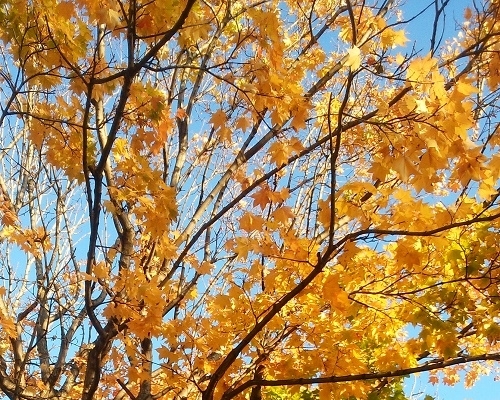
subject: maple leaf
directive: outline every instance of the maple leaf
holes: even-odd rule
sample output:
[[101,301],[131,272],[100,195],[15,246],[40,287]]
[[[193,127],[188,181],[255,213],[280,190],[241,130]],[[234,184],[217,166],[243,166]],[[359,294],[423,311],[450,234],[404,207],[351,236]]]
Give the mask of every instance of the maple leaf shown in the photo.
[[156,350],[160,359],[169,359],[175,354],[166,347],[162,347],[164,346],[157,348]]
[[271,201],[270,195],[270,191],[269,190],[265,188],[261,188],[261,189],[250,196],[254,199],[253,204],[254,206],[258,206],[263,210]]
[[381,35],[381,42],[383,47],[386,48],[390,47],[393,48],[400,46],[404,46],[410,39],[407,39],[403,30],[396,31],[391,28],[386,28]]
[[1,325],[3,331],[7,334],[8,337],[12,338],[16,338],[17,336],[17,330],[16,325],[14,321],[11,317],[4,315],[1,311],[0,314],[0,327]]
[[284,164],[288,161],[288,157],[289,153],[288,153],[286,145],[282,144],[282,143],[277,141],[273,143],[270,147],[269,151],[272,161],[278,166],[280,166]]
[[276,222],[282,223],[286,223],[289,219],[291,219],[295,217],[295,215],[292,210],[291,207],[284,206],[278,208],[272,212],[272,216]]
[[415,112],[420,114],[422,113],[426,113],[429,111],[427,107],[427,105],[425,99],[415,99],[416,109],[415,107]]
[[290,125],[295,130],[293,131],[297,132],[306,127],[306,120],[308,119],[310,112],[310,108],[309,104],[305,103],[301,103],[300,105],[295,108],[297,109],[293,109],[292,112],[293,117]]
[[221,109],[220,109],[213,113],[209,121],[213,125],[216,130],[221,128],[224,127],[227,121],[227,116],[225,112]]
[[344,63],[344,65],[351,68],[351,70],[356,70],[360,67],[361,63],[361,50],[356,46],[355,46],[349,50],[346,56]]
[[250,127],[252,126],[252,122],[251,121],[248,117],[243,116],[239,118],[238,118],[235,125],[235,129],[240,129],[241,131],[245,131]]
[[410,65],[408,67],[406,74],[406,79],[411,82],[413,81],[418,82],[422,80],[429,75],[432,70],[437,66],[437,61],[429,54],[426,56],[421,58],[417,58],[411,61]]
[[232,131],[226,126],[224,126],[218,130],[218,133],[220,138],[222,142],[227,143],[231,143]]
[[204,274],[210,274],[214,268],[214,265],[206,261],[203,261],[200,265],[196,267],[196,271],[200,274],[206,275]]
[[239,220],[240,229],[242,229],[247,232],[250,232],[256,230],[261,230],[265,221],[262,217],[246,212]]
[[109,271],[105,263],[101,262],[94,266],[93,271],[94,275],[99,279],[105,279],[109,277]]
[[13,211],[8,208],[3,210],[1,210],[1,206],[0,209],[2,212],[2,215],[1,220],[3,225],[7,226],[11,226],[15,225],[19,222],[19,218],[18,217]]
[[478,93],[479,91],[476,87],[462,79],[455,83],[455,90],[461,94],[465,97],[470,95],[471,94]]
[[231,143],[231,137],[232,133],[230,129],[226,125],[227,120],[227,116],[225,112],[221,109],[219,109],[212,115],[209,122],[212,124],[215,130],[218,134],[222,142]]
[[271,159],[277,166],[281,166],[287,163],[289,158],[293,155],[298,153],[303,150],[303,146],[298,138],[294,137],[287,141],[276,141],[270,145],[269,152]]
[[121,16],[120,13],[115,10],[111,8],[101,8],[97,14],[98,18],[98,23],[107,25],[107,27],[111,30],[115,29],[120,23]]
[[393,162],[392,167],[399,175],[401,179],[405,182],[409,181],[410,176],[419,174],[413,163],[406,157],[402,156],[397,158]]
[[482,199],[486,200],[490,200],[491,197],[496,195],[498,194],[498,190],[496,187],[497,180],[492,176],[489,176],[488,178],[482,179],[478,189],[478,196]]

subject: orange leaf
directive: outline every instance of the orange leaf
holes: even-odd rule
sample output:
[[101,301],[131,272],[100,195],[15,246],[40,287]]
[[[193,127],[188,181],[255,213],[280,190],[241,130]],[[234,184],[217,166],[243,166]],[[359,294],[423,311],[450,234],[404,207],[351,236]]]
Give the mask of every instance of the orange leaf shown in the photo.
[[213,125],[216,130],[221,128],[225,125],[227,120],[227,116],[225,112],[221,109],[217,110],[212,116],[209,121]]
[[261,230],[264,223],[265,222],[263,218],[261,217],[247,212],[240,218],[239,222],[240,228],[246,231],[246,232],[250,232],[254,230]]

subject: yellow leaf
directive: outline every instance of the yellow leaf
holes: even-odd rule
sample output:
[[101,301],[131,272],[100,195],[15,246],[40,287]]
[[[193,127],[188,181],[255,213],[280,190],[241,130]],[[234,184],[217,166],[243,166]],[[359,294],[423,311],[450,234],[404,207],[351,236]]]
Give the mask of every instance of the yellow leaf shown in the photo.
[[[429,168],[433,171],[435,171],[445,166],[443,164],[447,160],[441,156],[439,150],[433,147],[429,147],[427,151],[421,156],[420,164],[419,165],[421,170]],[[428,181],[428,179],[425,180]]]
[[289,142],[288,146],[292,149],[291,153],[297,154],[301,152],[304,148],[302,141],[298,138],[296,137],[292,137]]
[[455,88],[455,90],[464,96],[469,96],[469,95],[474,93],[478,93],[479,91],[476,87],[466,82],[462,79],[461,79],[456,83]]
[[218,130],[218,134],[221,141],[225,143],[231,143],[231,140],[232,132],[227,126],[223,126]]
[[214,113],[211,117],[209,121],[213,126],[216,130],[221,128],[225,125],[227,120],[227,116],[225,112],[221,109],[220,109]]
[[360,197],[364,196],[367,192],[373,194],[377,193],[377,189],[372,183],[368,182],[362,182],[356,181],[358,182],[351,182],[346,184],[339,190],[339,194],[347,191],[351,192],[360,198]]
[[227,241],[225,246],[227,250],[229,250],[233,251],[238,255],[238,259],[246,259],[250,250],[249,242],[250,240],[249,238],[237,237],[237,238]]
[[419,82],[429,75],[432,70],[437,66],[437,60],[433,58],[430,54],[429,54],[424,57],[414,59],[409,65],[406,74],[406,80],[411,81]]
[[250,232],[254,230],[261,230],[264,223],[265,222],[263,218],[247,212],[240,218],[239,222],[240,228],[246,231],[246,232]]
[[360,248],[356,246],[355,242],[349,241],[345,244],[342,254],[339,256],[338,260],[341,265],[347,265],[350,263],[355,262],[354,258],[361,250]]
[[396,56],[395,60],[397,65],[401,65],[403,64],[405,60],[405,56],[404,56],[400,53],[399,52]]
[[254,200],[253,202],[253,206],[257,206],[258,205],[263,210],[271,200],[269,196],[269,190],[265,188],[262,188],[262,189],[251,195],[251,196]]
[[403,182],[407,182],[409,180],[410,176],[418,174],[418,172],[411,161],[406,157],[403,156],[396,159],[391,166],[393,170],[397,172]]
[[390,48],[388,47],[394,48],[398,46],[404,46],[409,39],[407,39],[403,30],[396,31],[391,28],[387,28],[382,32],[381,37],[381,43],[384,48]]
[[166,347],[163,346],[156,349],[156,350],[160,359],[167,359],[171,362],[172,362],[176,361],[179,357],[177,353],[179,352],[173,352],[171,351]]
[[310,106],[307,102],[303,102],[296,106],[292,111],[293,118],[290,125],[294,130],[296,132],[306,127],[306,121],[310,115]]
[[287,163],[289,154],[286,147],[283,143],[282,143],[278,141],[272,143],[269,149],[269,153],[272,161],[278,166],[282,166],[282,165]]
[[92,281],[97,282],[97,278],[94,276],[88,274],[84,272],[80,272],[80,274],[84,280],[88,281]]
[[243,116],[238,118],[235,125],[235,129],[239,129],[244,132],[245,131],[250,127],[252,126],[252,123],[250,119],[246,117]]
[[5,332],[9,337],[14,338],[17,336],[17,332],[16,325],[12,317],[7,316],[2,313],[0,313],[0,325],[2,329],[1,330]]
[[97,16],[98,16],[98,23],[107,25],[108,29],[112,30],[116,28],[120,23],[120,13],[108,7],[104,7],[99,9]]
[[350,70],[355,70],[359,68],[361,63],[361,53],[360,49],[356,46],[355,46],[349,50],[345,60],[344,65],[349,67],[352,69]]
[[494,176],[490,176],[482,180],[479,186],[478,193],[479,197],[484,200],[489,200],[492,196],[497,194],[498,192],[495,185],[497,181],[492,177]]
[[322,292],[323,298],[329,302],[336,310],[341,311],[345,311],[350,305],[350,301],[346,292],[339,286],[338,279],[334,274],[330,274],[324,283]]
[[109,277],[109,269],[105,263],[104,262],[100,262],[96,264],[93,269],[93,272],[97,279],[105,279]]
[[414,111],[419,114],[427,113],[428,111],[428,110],[425,99],[415,99],[415,101],[416,107]]
[[210,274],[212,271],[214,267],[215,266],[211,263],[207,261],[203,261],[197,268],[196,266],[196,271],[200,274],[204,275],[205,274]]
[[286,223],[289,219],[293,219],[295,216],[290,207],[284,206],[276,209],[271,215],[274,219],[277,222]]
[[272,161],[278,166],[288,163],[289,158],[293,155],[298,153],[303,150],[304,147],[299,139],[293,136],[288,142],[284,141],[277,141],[271,144],[268,152],[269,152]]

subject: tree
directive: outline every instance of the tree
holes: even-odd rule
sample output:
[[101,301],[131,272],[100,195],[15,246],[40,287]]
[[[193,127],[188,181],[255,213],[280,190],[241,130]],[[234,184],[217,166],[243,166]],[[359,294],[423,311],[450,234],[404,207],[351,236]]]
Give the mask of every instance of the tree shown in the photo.
[[409,40],[415,17],[401,2],[388,0],[255,0],[4,0],[0,3],[1,71],[1,194],[0,391],[9,399],[253,399],[300,391],[324,399],[405,398],[400,380],[416,372],[443,371],[442,383],[455,384],[462,369],[468,385],[499,361],[500,208],[499,175],[500,3],[496,0],[471,2],[467,10],[452,10],[448,0],[423,1],[420,9],[433,17],[424,41]]

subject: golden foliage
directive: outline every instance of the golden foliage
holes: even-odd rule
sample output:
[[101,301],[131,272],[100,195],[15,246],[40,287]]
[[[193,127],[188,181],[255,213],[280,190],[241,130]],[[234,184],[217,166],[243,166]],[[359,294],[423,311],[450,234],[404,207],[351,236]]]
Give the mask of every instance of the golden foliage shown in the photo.
[[410,9],[390,1],[230,1],[4,0],[0,5],[1,64],[0,247],[5,256],[0,262],[0,389],[8,398],[67,399],[257,399],[261,386],[289,385],[294,394],[303,386],[319,385],[319,398],[385,398],[387,388],[396,388],[405,374],[442,369],[444,385],[460,381],[459,369],[468,364],[464,382],[471,386],[486,369],[479,361],[499,361],[500,230],[500,132],[497,112],[500,96],[500,3],[494,0],[463,10],[459,28],[439,43],[442,14],[438,13],[428,38],[415,37]]

